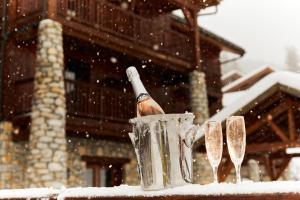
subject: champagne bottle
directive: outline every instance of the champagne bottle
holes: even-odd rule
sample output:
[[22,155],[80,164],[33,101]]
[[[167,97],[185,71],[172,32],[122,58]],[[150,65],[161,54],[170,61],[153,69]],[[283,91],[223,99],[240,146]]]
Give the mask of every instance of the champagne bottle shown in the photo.
[[154,101],[148,93],[145,88],[143,84],[135,67],[131,66],[132,67],[127,68],[126,73],[128,78],[132,85],[135,96],[137,100],[137,117],[149,115],[164,114],[164,112],[157,102]]

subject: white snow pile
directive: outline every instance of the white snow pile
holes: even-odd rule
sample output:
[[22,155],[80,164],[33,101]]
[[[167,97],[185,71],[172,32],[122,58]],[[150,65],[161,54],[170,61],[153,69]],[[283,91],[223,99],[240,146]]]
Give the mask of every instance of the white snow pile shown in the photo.
[[211,117],[210,120],[219,121],[223,121],[228,117],[234,114],[241,109],[247,105],[255,100],[255,99],[268,90],[273,86],[277,84],[284,86],[288,87],[287,88],[295,90],[300,92],[300,74],[286,71],[278,71],[270,74],[265,77],[259,81],[250,88],[242,95],[238,98],[237,98],[218,113]]
[[60,190],[49,188],[31,188],[27,189],[6,189],[0,190],[0,199],[17,199],[24,198],[28,199],[33,198],[49,198],[55,196],[57,196],[60,192]]
[[300,181],[279,181],[275,182],[244,182],[240,184],[231,184],[227,183],[215,184],[204,185],[194,184],[168,189],[157,191],[144,191],[138,186],[131,186],[123,185],[116,187],[88,188],[75,188],[67,189],[58,196],[58,200],[63,200],[66,198],[72,198],[85,197],[89,198],[98,197],[132,197],[143,196],[147,197],[160,196],[183,195],[216,196],[222,195],[249,194],[258,194],[299,193],[300,195]]

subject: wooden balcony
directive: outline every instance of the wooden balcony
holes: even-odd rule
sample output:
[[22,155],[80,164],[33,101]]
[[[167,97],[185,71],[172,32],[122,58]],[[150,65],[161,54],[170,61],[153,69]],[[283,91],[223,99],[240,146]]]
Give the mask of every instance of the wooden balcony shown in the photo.
[[[130,129],[128,122],[128,120],[134,116],[135,108],[135,100],[132,94],[110,88],[103,88],[93,85],[76,81],[65,81],[66,94],[67,114],[67,130],[69,134],[75,134],[96,136],[121,138],[125,136]],[[26,80],[15,82],[15,93],[14,117],[13,121],[18,126],[26,129],[30,121],[30,117],[33,95],[33,79]],[[25,136],[20,136],[24,139],[29,136],[27,132]]]
[[37,22],[43,18],[51,18],[63,24],[64,34],[88,41],[111,49],[147,60],[172,67],[180,67],[184,69],[191,67],[193,56],[193,48],[191,36],[171,28],[169,15],[164,15],[152,17],[145,17],[136,14],[130,10],[121,7],[105,0],[58,0],[46,1],[20,0],[16,0],[14,5],[9,9],[16,9],[11,13],[15,13],[14,22],[10,22],[20,29],[24,29],[21,27],[28,26],[28,22]]
[[[124,91],[111,88],[103,87],[78,81],[65,80],[66,95],[67,115],[67,126],[66,126],[68,134],[80,136],[95,136],[119,139],[127,139],[127,134],[131,129],[128,120],[136,115],[135,99],[133,94],[129,92],[124,93]],[[28,125],[30,121],[33,95],[33,79],[28,79],[15,82],[14,89],[14,115],[13,120],[15,125],[26,131],[23,135],[19,135],[20,139],[27,139],[29,134],[29,129]],[[174,96],[174,88],[169,88],[167,91],[169,99],[174,99],[171,101],[167,101],[159,102],[167,113],[184,112],[187,108],[188,102],[182,101],[176,101],[175,97],[169,98],[170,96]],[[155,99],[162,100],[158,95]],[[164,91],[152,93],[166,93]]]

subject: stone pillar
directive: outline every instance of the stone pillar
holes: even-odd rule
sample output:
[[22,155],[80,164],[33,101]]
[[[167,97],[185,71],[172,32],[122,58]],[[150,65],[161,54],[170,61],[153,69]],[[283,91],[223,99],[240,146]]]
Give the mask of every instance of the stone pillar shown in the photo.
[[28,187],[53,187],[58,188],[67,184],[67,170],[65,124],[66,109],[63,70],[63,59],[62,26],[57,22],[47,19],[40,22],[38,33],[37,63],[35,74],[34,91],[31,127],[29,145],[29,152],[27,174],[27,183]]
[[193,121],[197,124],[199,123],[201,124],[206,120],[209,118],[209,114],[208,103],[206,86],[205,79],[205,74],[202,72],[196,71],[191,72],[190,75],[190,93],[191,107],[192,111],[195,115],[195,120]]

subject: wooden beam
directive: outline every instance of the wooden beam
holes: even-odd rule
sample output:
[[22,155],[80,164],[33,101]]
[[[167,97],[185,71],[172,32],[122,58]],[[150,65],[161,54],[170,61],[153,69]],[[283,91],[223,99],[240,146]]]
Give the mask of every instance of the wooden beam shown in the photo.
[[254,123],[251,125],[247,127],[247,135],[249,135],[253,133],[263,125],[267,123],[268,116],[270,115],[274,118],[276,117],[288,109],[288,107],[284,101],[283,103],[282,103],[266,114],[262,116],[260,120],[258,120]]
[[290,141],[289,140],[285,133],[284,134],[284,130],[283,132],[278,125],[276,125],[271,118],[268,118],[268,123],[271,127],[274,132],[282,141],[286,142]]
[[283,162],[280,166],[280,168],[278,172],[276,174],[274,178],[274,180],[276,180],[282,175],[284,171],[287,167],[291,159],[291,157],[286,157],[288,158],[284,158]]
[[185,7],[191,10],[196,10],[198,11],[202,8],[199,6],[194,5],[196,4],[191,3],[191,1],[181,0],[172,0],[171,2],[177,6],[181,7]]
[[[9,0],[8,3],[9,1],[7,9],[8,20],[7,25],[7,31],[10,32],[14,31],[16,19],[17,17],[17,8],[18,4],[17,6],[18,1],[14,0]],[[3,4],[2,0],[1,3]]]
[[263,153],[261,152],[271,153],[276,152],[281,150],[285,150],[288,148],[296,147],[300,147],[300,143],[298,142],[293,142],[289,141],[291,142],[282,142],[266,143],[254,144],[250,144],[246,146],[246,153],[250,153],[248,154],[255,153]]
[[181,9],[185,17],[186,21],[187,21],[189,26],[190,26],[191,30],[192,30],[193,25],[194,27],[194,22],[190,9],[189,11],[186,7],[182,7],[182,9]]
[[159,51],[154,51],[153,49],[141,46],[125,40],[121,40],[121,39],[110,34],[102,32],[98,32],[101,30],[94,30],[82,24],[60,18],[57,20],[63,25],[64,29],[64,34],[74,37],[79,38],[85,41],[89,41],[91,37],[95,44],[108,48],[112,49],[119,52],[123,52],[128,54],[134,57],[139,57],[139,59],[147,59],[147,60],[151,57],[152,62],[161,65],[167,66],[172,69],[180,71],[184,71],[192,68],[191,63],[187,61],[177,58],[177,57],[165,54]]
[[289,108],[288,111],[288,124],[289,136],[291,141],[295,141],[296,137],[296,130],[295,121],[294,114],[292,108]]
[[48,6],[47,4],[48,8],[48,12],[47,15],[48,13],[48,18],[52,18],[55,19],[57,11],[57,0],[50,0],[52,1],[48,1]]
[[193,22],[194,38],[194,49],[195,69],[199,71],[202,71],[201,60],[200,42],[200,34],[198,24],[198,17],[197,12],[194,12],[193,15]]
[[264,164],[266,168],[267,172],[273,182],[274,179],[274,172],[273,163],[273,159],[268,156],[270,155],[266,155],[265,158]]

